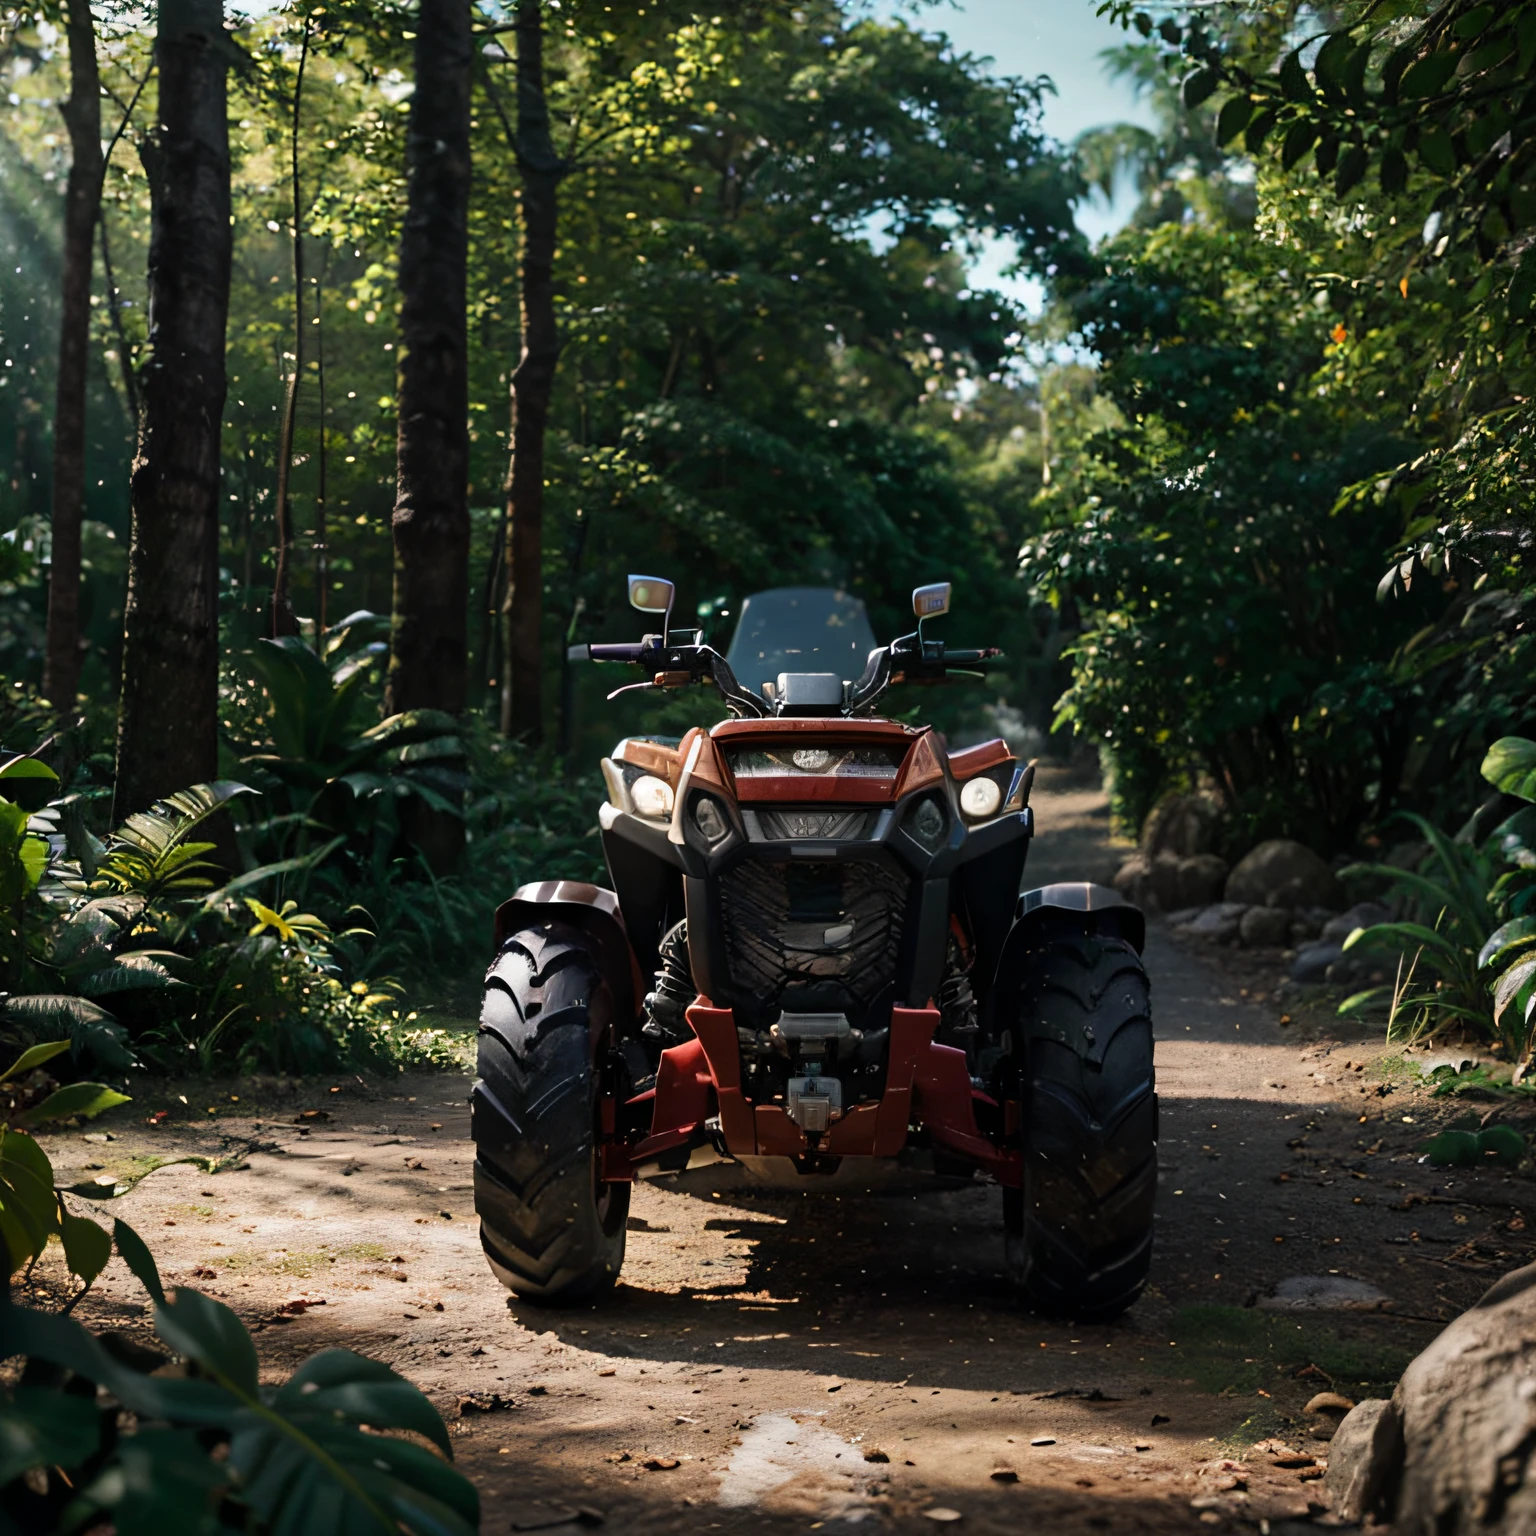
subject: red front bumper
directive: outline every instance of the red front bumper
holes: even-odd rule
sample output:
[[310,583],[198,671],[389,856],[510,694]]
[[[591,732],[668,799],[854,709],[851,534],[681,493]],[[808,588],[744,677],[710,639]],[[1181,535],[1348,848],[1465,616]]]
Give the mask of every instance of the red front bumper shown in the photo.
[[984,1134],[977,1125],[976,1106],[982,1104],[999,1120],[997,1102],[972,1086],[964,1052],[933,1042],[940,1018],[937,1008],[893,1009],[885,1090],[880,1102],[852,1106],[814,1145],[778,1104],[753,1104],[743,1096],[738,1038],[733,1013],[700,999],[686,1011],[696,1039],[662,1052],[655,1087],[629,1101],[631,1106],[652,1105],[649,1132],[635,1142],[610,1141],[604,1148],[604,1177],[617,1182],[633,1178],[633,1167],[703,1138],[709,1118],[717,1116],[726,1151],[734,1156],[897,1157],[914,1129],[925,1133],[932,1146],[973,1163],[1007,1186],[1021,1186],[1022,1155]]

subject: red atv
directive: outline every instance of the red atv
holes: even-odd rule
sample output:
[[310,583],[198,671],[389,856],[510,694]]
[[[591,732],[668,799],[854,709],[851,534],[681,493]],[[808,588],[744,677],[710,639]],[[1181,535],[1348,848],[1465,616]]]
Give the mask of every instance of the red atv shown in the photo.
[[1082,883],[1020,891],[1033,818],[1027,802],[1033,774],[999,739],[952,754],[932,728],[883,720],[875,708],[890,685],[978,672],[997,651],[955,650],[923,635],[924,622],[949,611],[947,583],[914,592],[917,631],[879,648],[858,601],[824,589],[781,589],[749,598],[727,657],[671,625],[672,583],[633,576],[629,598],[640,611],[664,615],[660,632],[633,644],[574,646],[572,656],[642,667],[651,689],[711,682],[735,717],[675,739],[627,738],[601,763],[609,794],[599,813],[611,889],[563,880],[523,886],[497,910],[494,960],[486,977],[473,1108],[476,1207],[491,1268],[518,1296],[554,1302],[593,1296],[613,1287],[623,1262],[631,1181],[649,1177],[679,1188],[866,1189],[920,1172],[939,1182],[982,1179],[1001,1185],[1007,1269],[1028,1305],[1082,1319],[1114,1316],[1141,1293],[1151,1258],[1158,1127],[1142,914],[1111,889]]

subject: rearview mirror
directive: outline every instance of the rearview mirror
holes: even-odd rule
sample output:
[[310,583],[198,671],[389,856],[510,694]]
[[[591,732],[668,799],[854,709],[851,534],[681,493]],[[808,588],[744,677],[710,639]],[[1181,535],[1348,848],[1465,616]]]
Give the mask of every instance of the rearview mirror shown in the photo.
[[[634,608],[645,613],[661,614],[669,618],[675,595],[675,583],[665,579],[631,574],[628,579],[629,600]],[[664,631],[667,626],[664,618]]]
[[913,590],[912,598],[914,615],[920,620],[944,615],[949,612],[952,588],[951,582],[928,584]]

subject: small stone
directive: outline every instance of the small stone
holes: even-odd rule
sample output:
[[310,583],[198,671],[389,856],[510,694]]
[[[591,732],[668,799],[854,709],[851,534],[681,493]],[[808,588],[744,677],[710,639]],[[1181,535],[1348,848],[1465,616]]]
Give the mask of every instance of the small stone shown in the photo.
[[864,1450],[863,1456],[864,1462],[871,1463],[887,1464],[890,1459],[888,1453],[878,1447],[869,1447]]
[[940,1523],[953,1523],[963,1519],[962,1513],[954,1509],[942,1506],[934,1506],[922,1511],[923,1516],[928,1519]]
[[677,1458],[660,1456],[654,1456],[646,1459],[642,1465],[648,1470],[655,1471],[676,1469],[681,1463]]
[[1040,1436],[1031,1439],[1030,1443],[1032,1447],[1044,1447],[1056,1444],[1055,1438],[1048,1436]]
[[1003,1484],[1013,1484],[1019,1481],[1018,1473],[1013,1468],[1000,1467],[993,1470],[989,1475],[992,1481]]

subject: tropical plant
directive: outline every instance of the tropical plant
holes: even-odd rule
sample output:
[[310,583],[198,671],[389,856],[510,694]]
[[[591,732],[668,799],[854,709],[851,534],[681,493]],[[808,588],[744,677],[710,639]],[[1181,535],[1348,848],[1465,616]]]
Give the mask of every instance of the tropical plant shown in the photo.
[[1404,1028],[1413,1036],[1458,1024],[1490,1039],[1513,1067],[1512,1082],[1518,1085],[1530,1071],[1536,1049],[1536,803],[1536,742],[1511,736],[1495,743],[1483,761],[1482,774],[1504,798],[1527,802],[1479,842],[1468,837],[1452,839],[1421,816],[1409,816],[1429,845],[1423,867],[1408,870],[1384,864],[1350,866],[1343,876],[1366,875],[1387,880],[1408,898],[1412,912],[1408,918],[1355,930],[1344,947],[1399,951],[1398,975],[1392,983],[1362,992],[1341,1003],[1340,1013],[1353,1013],[1389,997],[1388,1033]]
[[1489,840],[1501,858],[1512,867],[1500,876],[1493,895],[1509,919],[1491,934],[1478,953],[1478,966],[1492,977],[1494,1023],[1502,1038],[1519,1047],[1515,1075],[1517,1083],[1529,1072],[1536,1043],[1536,741],[1511,736],[1494,743],[1482,765],[1483,775],[1500,793],[1527,802],[1496,829]]
[[[55,1183],[51,1162],[31,1133],[34,1127],[56,1120],[89,1118],[126,1101],[128,1097],[101,1083],[79,1082],[54,1088],[40,1070],[46,1063],[70,1049],[69,1040],[55,1040],[28,1047],[0,1076],[0,1095],[5,1095],[6,1107],[0,1114],[0,1235],[5,1251],[4,1275],[8,1276],[36,1262],[52,1237],[60,1239],[68,1266],[88,1290],[109,1258],[111,1241],[105,1230],[88,1217],[70,1211]],[[108,1197],[115,1191],[102,1189],[97,1195]]]
[[241,747],[240,771],[264,794],[259,809],[246,818],[241,838],[256,861],[315,854],[312,868],[344,848],[352,874],[363,860],[403,854],[401,807],[413,798],[436,812],[459,817],[467,781],[458,719],[437,710],[408,711],[365,726],[370,670],[386,648],[381,640],[367,638],[387,622],[361,610],[329,630],[316,648],[300,635],[260,641],[243,658],[262,686],[268,707],[252,712],[248,724],[261,738]]
[[[441,1417],[422,1392],[383,1364],[340,1348],[316,1353],[279,1386],[261,1385],[254,1341],[229,1307],[185,1286],[166,1292],[148,1247],[128,1224],[118,1220],[110,1237],[102,1229],[91,1259],[99,1272],[115,1248],[152,1299],[156,1331],[170,1354],[92,1333],[69,1317],[45,1314],[7,1300],[0,1307],[0,1357],[24,1357],[20,1380],[0,1397],[0,1528],[42,1533],[79,1531],[108,1521],[119,1536],[217,1536],[221,1533],[305,1531],[306,1536],[466,1536],[479,1528],[479,1495],[451,1465],[452,1445]],[[173,1355],[183,1364],[180,1376],[157,1372]],[[434,1451],[390,1431],[420,1435]]]

